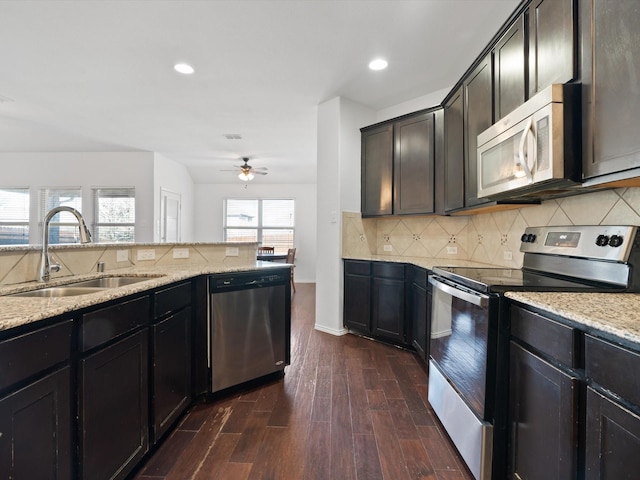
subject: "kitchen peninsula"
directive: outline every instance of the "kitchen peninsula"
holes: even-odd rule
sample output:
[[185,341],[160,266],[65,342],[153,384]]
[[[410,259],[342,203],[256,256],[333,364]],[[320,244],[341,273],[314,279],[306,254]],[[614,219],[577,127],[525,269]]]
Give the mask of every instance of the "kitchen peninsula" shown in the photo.
[[[190,405],[210,392],[209,349],[210,315],[208,310],[209,278],[223,273],[250,272],[261,278],[280,276],[287,279],[278,290],[283,296],[285,336],[290,333],[290,267],[283,264],[255,261],[257,244],[174,244],[63,246],[52,247],[51,253],[64,268],[47,284],[34,281],[37,262],[31,261],[38,253],[35,247],[0,249],[0,261],[4,267],[11,264],[0,288],[0,476],[10,478],[125,478],[148,452],[163,439]],[[114,285],[109,288],[95,288],[93,293],[68,296],[30,296],[43,289],[69,288],[88,284]],[[106,264],[105,273],[95,273],[98,262]],[[22,282],[16,282],[19,272],[23,272]]]

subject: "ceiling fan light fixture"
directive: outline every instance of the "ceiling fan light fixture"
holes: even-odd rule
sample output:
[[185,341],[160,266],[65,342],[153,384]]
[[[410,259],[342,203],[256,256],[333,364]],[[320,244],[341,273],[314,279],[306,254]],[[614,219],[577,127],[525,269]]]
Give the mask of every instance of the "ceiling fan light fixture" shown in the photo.
[[388,65],[387,61],[381,58],[378,58],[373,60],[369,63],[369,67],[370,69],[375,71],[382,70],[386,69]]
[[243,181],[247,182],[253,179],[254,178],[254,174],[249,171],[243,171],[238,174],[238,178]]
[[178,72],[182,74],[188,75],[194,73],[194,69],[191,65],[184,63],[178,63],[174,65],[174,69]]

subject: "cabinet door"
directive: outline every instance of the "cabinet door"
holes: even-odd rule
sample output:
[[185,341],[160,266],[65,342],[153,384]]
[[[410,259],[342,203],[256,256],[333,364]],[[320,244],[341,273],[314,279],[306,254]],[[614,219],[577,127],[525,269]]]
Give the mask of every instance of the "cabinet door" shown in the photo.
[[555,83],[567,83],[575,78],[576,64],[576,39],[575,0],[534,0],[529,8],[528,13],[529,30],[528,34],[529,60],[529,96],[533,96],[548,86]]
[[577,475],[578,419],[577,412],[578,380],[541,359],[511,341],[509,386],[510,390],[508,416],[509,443],[508,448],[509,471],[512,478],[532,480],[566,480],[575,479]]
[[495,83],[494,87],[495,115],[496,120],[505,116],[524,103],[525,97],[525,47],[524,24],[524,15],[521,15],[507,31],[494,47],[494,65]]
[[190,333],[191,315],[191,308],[186,308],[180,312],[152,326],[153,350],[153,394],[154,418],[153,422],[154,434],[154,443],[160,438],[189,405],[191,398],[191,337]]
[[72,479],[71,440],[71,419],[70,368],[66,367],[43,378],[0,400],[0,479]]
[[434,212],[434,178],[435,170],[434,163],[435,159],[434,146],[434,113],[425,113],[394,123],[395,150],[394,155],[394,202],[393,213],[398,214],[417,214]]
[[581,50],[584,56],[582,60],[583,75],[583,170],[585,178],[619,172],[640,166],[640,137],[637,126],[640,119],[640,30],[640,11],[637,0],[585,0],[580,3],[582,42]]
[[148,450],[148,330],[144,330],[130,336],[85,358],[80,361],[80,376],[81,388],[79,401],[80,409],[79,413],[81,473],[83,480],[124,479]]
[[370,333],[371,329],[370,314],[371,316],[371,276],[345,274],[344,281],[344,323],[345,327],[365,333]]
[[445,212],[463,208],[465,191],[464,190],[464,133],[463,110],[463,92],[461,87],[456,92],[447,102],[444,106],[444,135],[445,139],[444,186],[444,208]]
[[392,123],[363,131],[361,138],[361,211],[364,216],[387,215],[392,214],[393,167],[393,128]]
[[640,467],[640,416],[610,400],[589,387],[587,391],[587,416],[586,435],[585,480],[610,480],[633,479],[637,478]]
[[473,71],[464,83],[465,101],[464,141],[465,149],[465,206],[469,207],[489,202],[487,200],[478,198],[477,141],[477,135],[492,125],[493,116],[492,107],[492,73],[491,58],[489,54]]
[[401,343],[405,342],[404,318],[405,312],[405,285],[404,280],[374,277],[372,281],[372,334],[378,336],[387,338]]

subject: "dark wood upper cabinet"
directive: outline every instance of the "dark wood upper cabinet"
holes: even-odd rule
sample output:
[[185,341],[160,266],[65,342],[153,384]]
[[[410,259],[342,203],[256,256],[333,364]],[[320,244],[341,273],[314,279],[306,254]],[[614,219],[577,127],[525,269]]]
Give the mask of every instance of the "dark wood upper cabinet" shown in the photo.
[[444,164],[443,168],[444,198],[444,211],[449,212],[453,210],[464,208],[464,145],[463,90],[461,86],[447,101],[444,106]]
[[640,175],[637,169],[640,165],[640,136],[637,131],[640,118],[640,28],[640,8],[637,0],[583,0],[579,2],[582,59],[583,125],[583,175],[586,179],[611,174],[618,174],[601,179],[605,181],[626,179]]
[[480,62],[463,83],[465,108],[464,113],[464,145],[465,167],[465,206],[469,207],[488,202],[488,200],[478,198],[477,143],[477,136],[493,124],[492,98],[492,68],[491,55],[489,54]]
[[526,68],[525,45],[525,16],[521,14],[496,44],[493,50],[495,80],[494,85],[494,94],[495,116],[496,120],[502,118],[524,103],[526,94]]
[[435,172],[434,163],[435,158],[434,145],[434,114],[431,112],[410,117],[394,124],[394,204],[393,213],[398,214],[421,214],[434,212],[434,176]]
[[528,9],[529,97],[533,96],[551,84],[571,82],[576,76],[576,0],[534,0]]
[[361,137],[361,211],[364,216],[387,215],[392,214],[393,205],[392,201],[393,185],[393,124],[386,124],[381,126],[363,130]]

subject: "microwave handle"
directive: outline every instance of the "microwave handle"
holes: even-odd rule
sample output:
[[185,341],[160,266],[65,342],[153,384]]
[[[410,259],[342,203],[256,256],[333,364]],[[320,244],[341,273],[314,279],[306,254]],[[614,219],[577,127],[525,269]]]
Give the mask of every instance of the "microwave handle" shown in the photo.
[[[527,122],[520,140],[518,155],[519,160],[519,164],[523,170],[526,176],[529,183],[533,183],[532,169],[535,164],[535,156],[537,152],[537,149],[535,133],[533,131],[533,119],[534,118],[530,117]],[[534,160],[532,166],[530,167],[527,160],[525,158],[524,148],[527,138],[530,133],[533,135],[533,148],[531,149],[530,156],[532,156]]]
[[486,307],[488,305],[489,297],[478,293],[464,291],[446,284],[430,276],[429,282],[436,288],[452,296],[473,304],[482,308]]

